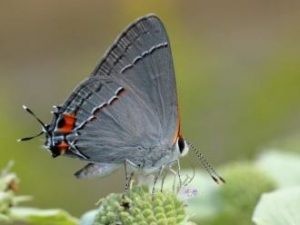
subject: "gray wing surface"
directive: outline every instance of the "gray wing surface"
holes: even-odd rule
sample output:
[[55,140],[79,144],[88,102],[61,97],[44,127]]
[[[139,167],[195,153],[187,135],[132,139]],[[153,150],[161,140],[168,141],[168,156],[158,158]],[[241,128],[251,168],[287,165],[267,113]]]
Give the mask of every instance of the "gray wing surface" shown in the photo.
[[[142,100],[159,119],[159,123],[157,126],[158,137],[157,141],[163,144],[173,144],[173,138],[179,126],[177,106],[177,98],[175,78],[170,43],[168,39],[166,31],[162,23],[159,18],[153,15],[149,15],[138,20],[128,27],[119,37],[108,51],[106,55],[93,72],[91,76],[111,76],[123,85],[128,87],[134,95],[139,96]],[[144,113],[149,113],[146,109]]]
[[[151,109],[139,96],[135,94],[128,87],[123,86],[107,77],[92,77],[81,84],[77,93],[72,102],[78,102],[75,104],[70,104],[67,108],[72,112],[80,101],[82,105],[76,109],[76,126],[73,132],[79,136],[70,135],[68,141],[85,155],[89,157],[91,161],[100,162],[114,162],[119,163],[133,156],[142,158],[145,153],[144,150],[152,146],[158,145],[159,136],[157,130],[159,129],[160,123],[156,115]],[[137,150],[141,146],[143,150]]]
[[[68,141],[91,159],[90,161],[110,163],[120,163],[127,159],[133,162],[141,161],[149,152],[152,147],[163,146],[170,147],[173,143],[173,137],[178,131],[178,119],[176,85],[170,46],[166,32],[160,20],[152,15],[141,18],[126,29],[115,42],[89,78],[78,86],[62,107],[68,112],[76,112],[76,124],[74,132],[78,137],[68,136]],[[159,159],[162,153],[157,152],[156,155]]]

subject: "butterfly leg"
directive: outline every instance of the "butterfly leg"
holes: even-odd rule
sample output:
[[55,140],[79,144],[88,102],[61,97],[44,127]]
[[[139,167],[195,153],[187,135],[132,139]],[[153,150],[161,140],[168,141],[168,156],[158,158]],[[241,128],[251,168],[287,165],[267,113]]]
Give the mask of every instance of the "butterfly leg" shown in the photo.
[[154,180],[152,190],[152,196],[155,192],[155,189],[158,179],[161,175],[164,169],[164,166],[161,166],[159,170],[155,176],[154,175]]
[[[138,166],[129,160],[126,159],[124,163],[125,179],[126,179],[125,186],[125,191],[129,191],[127,190],[131,189],[133,181],[134,172],[133,170],[134,168],[138,168]],[[128,170],[131,168],[131,171]]]
[[175,161],[177,161],[177,175],[179,179],[179,191],[181,189],[182,185],[182,180],[181,176],[180,171],[181,170],[180,163],[179,159]]
[[128,178],[127,177],[126,187],[125,185],[126,191],[131,189],[133,185],[134,179],[133,181],[134,173],[135,172],[131,172]]
[[177,172],[170,167],[169,167],[168,171],[172,173],[173,174],[173,178],[172,191],[175,192],[176,192],[176,179],[178,176],[177,177]]
[[186,175],[186,177],[184,181],[183,182],[183,186],[188,186],[192,181],[195,177],[195,172],[196,174],[195,169],[193,166],[193,175],[192,176]]
[[175,187],[176,185],[176,178],[177,176],[179,180],[179,184],[177,190],[181,190],[180,189],[182,186],[182,180],[180,172],[180,164],[179,160],[176,160],[177,164],[177,170],[174,170],[172,167],[173,162],[169,164],[169,169],[168,169],[174,176],[173,184],[172,188],[175,193],[176,187]]
[[[169,165],[168,170],[170,172],[174,175],[173,185],[172,187],[173,191],[175,191],[176,181],[176,177],[180,178],[179,179],[179,190],[182,186],[186,186],[190,184],[195,177],[195,171],[196,173],[194,166],[193,168],[193,172],[192,176],[185,174],[185,177],[182,181],[182,177],[180,171],[180,164],[179,160],[176,160],[178,166],[177,167],[177,171],[172,168],[172,165]],[[164,180],[166,177],[165,175],[162,180],[162,182],[164,182]],[[163,187],[163,183],[162,184]]]
[[[180,190],[182,186],[183,183],[182,180],[180,172],[180,161],[178,160],[176,160],[177,164],[177,170],[174,170],[172,167],[172,166],[175,161],[170,163],[168,169],[168,171],[172,173],[174,176],[172,188],[173,192],[176,192]],[[176,186],[176,177],[178,177],[179,180],[179,184],[177,188]]]
[[167,169],[164,170],[163,173],[161,181],[161,186],[160,191],[163,192],[163,188],[165,180],[169,172],[170,172],[174,175],[173,184],[173,188],[175,191],[175,184],[177,175],[176,170],[175,172],[172,168],[172,163],[168,163],[170,164],[167,164]]
[[160,191],[163,192],[163,188],[165,180],[167,176],[167,173],[169,172],[165,171],[164,172],[162,176],[161,183]]

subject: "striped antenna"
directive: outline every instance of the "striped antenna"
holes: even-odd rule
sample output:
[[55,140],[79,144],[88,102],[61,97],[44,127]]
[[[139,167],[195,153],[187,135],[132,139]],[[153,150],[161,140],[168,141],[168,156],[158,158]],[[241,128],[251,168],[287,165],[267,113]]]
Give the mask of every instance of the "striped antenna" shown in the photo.
[[27,141],[37,137],[43,134],[44,133],[48,133],[47,125],[38,118],[32,110],[27,107],[27,106],[24,105],[22,106],[25,111],[26,111],[36,119],[42,127],[42,131],[39,133],[33,136],[23,138],[16,140],[19,142],[23,141]]
[[213,180],[218,184],[222,183],[226,183],[226,182],[215,170],[207,160],[203,154],[196,149],[192,143],[188,142],[187,142],[196,155],[200,161],[205,170],[206,170]]

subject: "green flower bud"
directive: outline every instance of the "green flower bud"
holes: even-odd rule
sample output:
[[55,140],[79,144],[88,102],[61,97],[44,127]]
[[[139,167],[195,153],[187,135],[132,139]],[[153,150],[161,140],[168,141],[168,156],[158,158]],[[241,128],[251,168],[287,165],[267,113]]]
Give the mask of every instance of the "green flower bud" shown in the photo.
[[166,192],[163,193],[159,192],[152,194],[140,187],[136,187],[126,193],[122,194],[112,194],[101,200],[99,211],[97,214],[93,225],[130,225],[134,224],[141,225],[145,224],[149,225],[153,224],[158,225],[175,225],[184,224],[187,217],[185,213],[185,207],[183,202],[179,201],[174,193]]

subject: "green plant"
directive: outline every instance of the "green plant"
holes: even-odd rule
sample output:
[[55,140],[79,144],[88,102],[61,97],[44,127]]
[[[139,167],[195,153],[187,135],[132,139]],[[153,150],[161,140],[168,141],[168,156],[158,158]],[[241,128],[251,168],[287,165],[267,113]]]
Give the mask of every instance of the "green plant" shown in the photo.
[[120,194],[111,194],[102,200],[97,214],[95,220],[94,225],[110,225],[114,224],[131,225],[173,225],[182,224],[187,218],[185,211],[185,207],[182,201],[178,200],[175,194],[170,192],[157,192],[153,194],[148,192],[147,188],[136,187],[126,193]]
[[30,200],[32,198],[29,196],[18,196],[17,192],[19,181],[19,179],[15,173],[10,172],[13,163],[11,161],[6,168],[1,171],[0,178],[0,224],[11,224],[17,221],[24,222],[31,225],[78,225],[78,220],[67,213],[63,210],[59,209],[46,210],[26,207],[18,207],[19,203]]
[[[172,177],[167,178],[163,192],[150,193],[146,187],[134,187],[126,193],[112,193],[100,200],[98,208],[88,212],[79,220],[62,209],[40,209],[18,206],[22,202],[30,200],[29,196],[18,196],[16,191],[19,185],[19,179],[15,173],[10,172],[11,163],[0,173],[0,224],[10,224],[16,221],[20,221],[30,225],[141,225],[145,224],[156,225],[194,225],[198,224],[213,225],[227,225],[231,224],[248,225],[253,224],[252,220],[257,225],[275,225],[300,224],[299,212],[300,208],[300,188],[298,178],[300,171],[300,157],[296,154],[274,152],[273,150],[262,154],[254,163],[246,162],[232,163],[218,169],[227,182],[225,185],[219,186],[212,182],[204,172],[195,171],[196,176],[188,186],[183,186],[179,192],[172,191]],[[189,170],[182,170],[182,178],[194,172]]]

